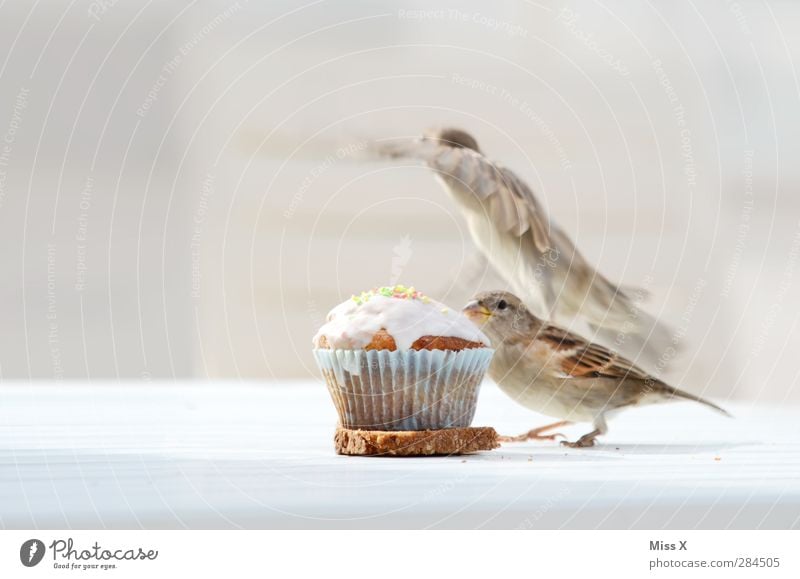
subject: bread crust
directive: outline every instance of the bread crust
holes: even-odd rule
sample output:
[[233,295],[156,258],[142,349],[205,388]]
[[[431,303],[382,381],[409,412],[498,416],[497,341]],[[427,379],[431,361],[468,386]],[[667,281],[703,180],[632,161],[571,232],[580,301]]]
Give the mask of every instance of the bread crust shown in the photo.
[[338,427],[334,437],[335,449],[338,454],[361,456],[419,456],[458,455],[491,450],[500,446],[497,433],[492,427],[476,427],[450,428],[438,430],[406,431],[373,431],[349,429]]

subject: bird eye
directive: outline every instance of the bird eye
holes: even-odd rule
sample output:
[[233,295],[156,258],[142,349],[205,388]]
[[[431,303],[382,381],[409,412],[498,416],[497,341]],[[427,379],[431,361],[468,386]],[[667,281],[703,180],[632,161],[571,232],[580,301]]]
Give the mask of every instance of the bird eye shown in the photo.
[[500,310],[502,310],[506,309],[508,305],[506,301],[501,299],[497,304],[497,308]]

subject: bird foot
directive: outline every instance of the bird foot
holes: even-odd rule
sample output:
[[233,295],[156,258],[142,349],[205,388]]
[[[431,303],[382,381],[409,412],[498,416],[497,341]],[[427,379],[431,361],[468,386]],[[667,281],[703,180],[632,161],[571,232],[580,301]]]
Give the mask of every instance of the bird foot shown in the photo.
[[501,442],[524,442],[530,440],[546,440],[553,441],[558,438],[556,437],[567,438],[561,433],[544,434],[545,432],[561,426],[569,425],[568,420],[559,422],[536,428],[516,436],[501,436],[497,439]]
[[573,442],[567,441],[561,441],[561,445],[571,448],[586,448],[594,446],[596,443],[596,437],[602,433],[598,430],[595,430],[581,437],[577,440]]
[[513,436],[499,436],[498,439],[501,442],[524,442],[528,440],[544,440],[555,441],[558,437],[567,438],[563,433],[555,433],[546,435],[544,434],[532,433],[533,431]]
[[593,439],[583,440],[582,438],[575,441],[561,441],[561,445],[566,447],[573,448],[584,448],[591,447],[595,445],[595,440]]

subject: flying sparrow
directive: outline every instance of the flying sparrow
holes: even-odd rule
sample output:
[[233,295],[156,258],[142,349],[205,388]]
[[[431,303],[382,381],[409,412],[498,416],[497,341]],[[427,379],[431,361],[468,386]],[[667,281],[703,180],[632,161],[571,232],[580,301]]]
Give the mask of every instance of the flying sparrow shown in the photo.
[[381,155],[394,158],[411,158],[424,161],[435,173],[451,197],[458,203],[465,215],[472,238],[489,262],[524,301],[542,319],[565,319],[582,318],[596,331],[599,338],[634,357],[642,356],[651,363],[660,358],[673,339],[668,329],[639,308],[636,297],[604,277],[582,256],[566,233],[550,220],[530,187],[512,171],[486,157],[472,136],[461,129],[447,128],[429,132],[421,138],[386,141],[377,146]]
[[629,407],[684,399],[699,402],[729,416],[726,411],[712,403],[694,395],[677,389],[649,375],[628,360],[599,345],[588,342],[579,336],[545,322],[530,312],[518,297],[507,292],[497,291],[480,293],[462,310],[490,339],[496,351],[489,369],[489,375],[505,393],[524,406],[537,412],[559,418],[559,422],[535,429],[516,437],[505,437],[506,441],[534,439],[555,439],[556,434],[544,435],[547,431],[574,422],[593,422],[594,429],[574,442],[561,442],[571,447],[593,447],[596,437],[607,433],[606,420],[621,410]]

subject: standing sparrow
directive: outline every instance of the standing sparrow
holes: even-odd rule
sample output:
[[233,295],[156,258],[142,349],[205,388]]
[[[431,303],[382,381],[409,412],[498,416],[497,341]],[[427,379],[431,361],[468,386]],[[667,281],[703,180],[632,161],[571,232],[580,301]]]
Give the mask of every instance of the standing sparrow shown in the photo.
[[506,437],[505,440],[552,439],[558,435],[543,435],[547,431],[576,421],[593,423],[595,429],[573,442],[561,442],[571,447],[593,447],[596,437],[607,432],[606,419],[624,408],[679,399],[696,401],[727,415],[725,410],[699,397],[677,389],[649,375],[628,360],[599,345],[588,342],[574,334],[545,322],[533,315],[515,295],[500,291],[480,293],[462,311],[489,337],[496,351],[489,369],[489,375],[505,393],[524,406],[537,412],[559,418],[559,422],[535,429],[516,437]]
[[496,270],[539,316],[545,319],[580,317],[596,330],[600,339],[635,357],[643,354],[651,363],[660,357],[672,340],[669,330],[639,308],[634,298],[602,275],[581,255],[567,234],[551,221],[527,184],[510,170],[484,156],[475,139],[463,130],[447,127],[416,139],[384,142],[377,148],[384,157],[421,159],[432,169],[464,213],[474,242]]

